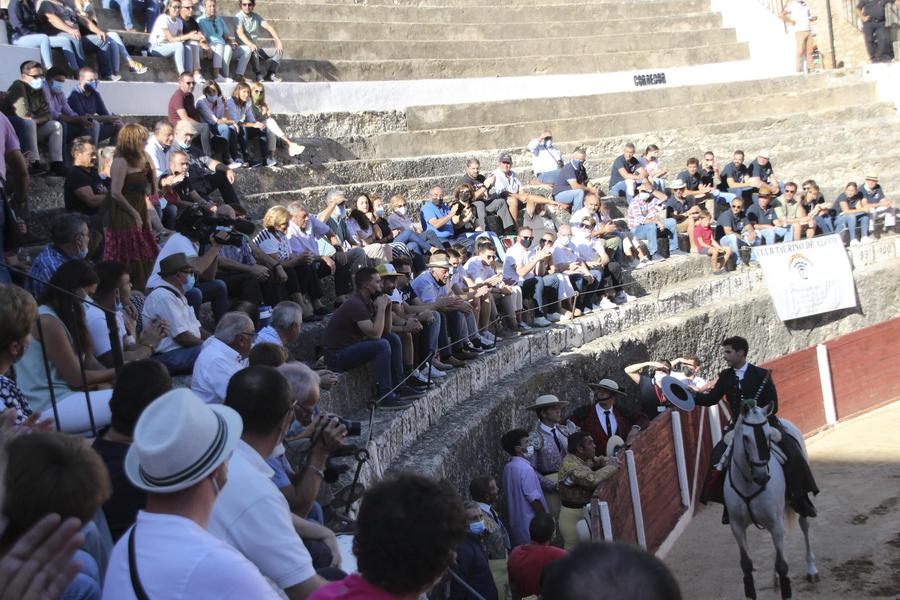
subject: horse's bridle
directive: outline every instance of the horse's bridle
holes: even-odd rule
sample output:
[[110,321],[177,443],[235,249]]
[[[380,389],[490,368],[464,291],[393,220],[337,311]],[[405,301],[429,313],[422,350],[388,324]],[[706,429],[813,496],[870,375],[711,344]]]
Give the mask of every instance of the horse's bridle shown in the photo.
[[[742,422],[741,427],[751,427],[754,431],[754,437],[757,447],[758,454],[766,460],[755,461],[751,460],[747,446],[742,444],[744,456],[751,467],[765,467],[767,478],[766,482],[762,484],[756,483],[753,479],[752,473],[746,474],[741,470],[736,461],[732,459],[728,474],[732,489],[744,501],[753,524],[759,529],[765,529],[757,521],[750,504],[755,498],[764,492],[770,479],[769,464],[771,457],[771,451],[768,437],[765,432],[766,421],[754,424]],[[744,494],[734,485],[732,471],[735,467],[743,479],[749,483],[758,485],[759,489],[749,495]]]

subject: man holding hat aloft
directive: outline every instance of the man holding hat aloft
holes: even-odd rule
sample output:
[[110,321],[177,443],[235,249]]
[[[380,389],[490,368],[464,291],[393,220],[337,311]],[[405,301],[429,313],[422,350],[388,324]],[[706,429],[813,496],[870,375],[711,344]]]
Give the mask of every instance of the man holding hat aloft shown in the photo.
[[536,432],[543,441],[540,448],[535,448],[535,452],[529,460],[538,475],[545,498],[552,514],[558,518],[560,505],[557,490],[557,476],[560,465],[567,452],[568,440],[568,434],[559,426],[562,419],[561,407],[568,406],[568,402],[559,400],[556,396],[547,394],[539,396],[532,405],[528,406],[526,410],[534,410],[538,419]]
[[594,404],[580,407],[573,413],[571,420],[583,430],[591,435],[597,448],[606,448],[610,437],[616,435],[625,439],[629,442],[644,429],[649,425],[649,419],[638,409],[631,415],[626,415],[619,407],[615,406],[615,399],[617,395],[624,395],[616,382],[610,379],[603,379],[597,383],[589,383],[588,387],[594,392]]
[[167,323],[168,335],[160,341],[153,358],[165,364],[171,375],[190,374],[201,351],[203,342],[211,334],[203,330],[185,295],[195,285],[195,273],[193,267],[184,253],[175,253],[163,259],[160,263],[160,275],[163,282],[153,289],[145,300],[142,317],[144,323],[155,321]]
[[206,531],[213,505],[228,478],[227,463],[242,434],[242,420],[234,410],[222,405],[206,405],[188,389],[171,390],[151,403],[140,416],[134,431],[134,440],[126,456],[124,469],[127,477],[136,487],[147,492],[146,509],[139,512],[134,526],[119,541],[112,552],[103,587],[103,598],[110,600],[128,600],[142,598],[174,598],[200,600],[277,599],[277,595],[255,566],[236,550]]
[[568,438],[568,453],[560,468],[559,475],[559,491],[561,503],[559,522],[559,530],[567,550],[573,548],[577,543],[577,523],[583,516],[584,505],[589,504],[599,484],[615,474],[618,469],[618,459],[608,457],[602,454],[598,456],[596,452],[597,447],[591,435],[584,431],[577,431]]

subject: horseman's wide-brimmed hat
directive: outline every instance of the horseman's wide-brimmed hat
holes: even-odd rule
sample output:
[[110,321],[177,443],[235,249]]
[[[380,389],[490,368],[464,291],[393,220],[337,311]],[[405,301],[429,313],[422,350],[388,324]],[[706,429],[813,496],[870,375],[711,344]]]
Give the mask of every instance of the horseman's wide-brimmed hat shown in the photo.
[[588,383],[587,386],[593,390],[597,390],[601,389],[613,392],[618,394],[625,395],[625,393],[621,390],[616,382],[607,378],[605,378],[596,383]]
[[539,396],[532,405],[528,406],[525,410],[536,410],[551,407],[558,406],[560,407],[567,406],[570,402],[559,400],[557,396],[548,394]]
[[695,407],[695,402],[693,393],[684,382],[670,375],[667,375],[661,379],[661,390],[666,400],[679,409],[685,411],[692,411]]
[[626,446],[626,442],[621,437],[617,435],[612,435],[608,440],[606,447],[606,455],[608,458],[612,458],[616,456],[619,451],[622,447]]

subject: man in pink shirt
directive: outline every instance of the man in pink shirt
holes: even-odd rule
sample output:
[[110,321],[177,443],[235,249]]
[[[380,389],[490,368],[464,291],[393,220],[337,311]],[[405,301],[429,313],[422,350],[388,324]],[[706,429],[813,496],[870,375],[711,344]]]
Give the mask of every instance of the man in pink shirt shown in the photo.
[[353,548],[357,561],[359,573],[319,588],[307,600],[416,600],[440,581],[455,558],[454,550],[466,537],[467,524],[462,503],[455,491],[448,485],[415,474],[402,474],[382,480],[364,495],[358,516]]

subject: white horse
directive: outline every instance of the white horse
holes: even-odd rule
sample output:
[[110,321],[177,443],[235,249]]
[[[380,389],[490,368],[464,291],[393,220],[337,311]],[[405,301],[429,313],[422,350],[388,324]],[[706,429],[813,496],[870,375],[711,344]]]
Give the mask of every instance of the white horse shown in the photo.
[[[768,420],[769,412],[749,400],[745,405],[737,419],[733,432],[730,464],[724,485],[724,497],[730,519],[731,530],[740,548],[740,562],[743,573],[745,597],[753,600],[757,598],[753,576],[753,564],[748,552],[746,530],[750,524],[769,531],[772,537],[776,553],[775,562],[776,582],[780,589],[782,599],[792,598],[792,594],[787,563],[783,554],[786,515],[795,516],[785,500],[786,483],[783,469],[772,449],[772,443],[780,441],[782,432],[770,426]],[[819,577],[810,543],[809,526],[806,517],[800,517],[799,522],[805,539],[807,570],[807,581],[817,582]],[[805,457],[806,451],[802,436],[795,426],[787,421],[780,420],[787,434],[799,439]]]

